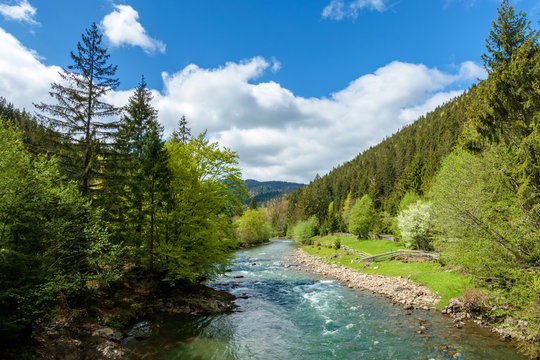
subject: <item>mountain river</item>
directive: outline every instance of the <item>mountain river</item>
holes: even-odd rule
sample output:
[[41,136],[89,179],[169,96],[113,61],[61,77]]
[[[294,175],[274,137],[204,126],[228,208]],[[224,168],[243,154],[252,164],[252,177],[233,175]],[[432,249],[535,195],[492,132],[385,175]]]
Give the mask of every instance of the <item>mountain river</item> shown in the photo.
[[[524,359],[509,344],[498,339],[487,330],[471,325],[461,329],[454,328],[451,320],[436,311],[415,310],[411,313],[391,304],[384,298],[362,291],[350,289],[332,280],[307,273],[292,264],[292,253],[296,244],[289,240],[274,240],[268,245],[237,251],[233,270],[210,284],[214,288],[228,291],[237,296],[238,311],[231,314],[211,316],[162,316],[151,319],[146,323],[153,333],[144,341],[129,337],[124,344],[134,352],[133,359],[176,359],[180,360],[201,359],[270,359],[340,359],[478,359],[503,360]],[[422,334],[418,333],[421,325],[427,328]]]

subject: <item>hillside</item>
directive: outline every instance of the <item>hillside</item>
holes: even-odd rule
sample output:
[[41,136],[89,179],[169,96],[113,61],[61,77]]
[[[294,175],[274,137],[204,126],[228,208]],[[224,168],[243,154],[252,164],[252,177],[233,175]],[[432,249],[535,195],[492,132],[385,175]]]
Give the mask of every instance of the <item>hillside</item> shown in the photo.
[[248,187],[248,192],[250,197],[254,197],[258,204],[262,204],[267,202],[269,200],[281,197],[294,191],[305,186],[304,184],[288,182],[278,181],[271,181],[261,182],[251,179],[245,181]]
[[354,199],[364,194],[369,194],[378,209],[394,213],[402,196],[410,189],[422,195],[429,189],[444,157],[450,153],[456,144],[466,118],[465,111],[467,104],[474,96],[475,86],[466,93],[443,105],[412,123],[379,144],[365,151],[352,160],[334,169],[324,176],[316,179],[306,186],[289,194],[288,220],[291,224],[315,214],[321,220],[325,218],[329,204],[333,201],[337,209],[341,209],[349,192]]

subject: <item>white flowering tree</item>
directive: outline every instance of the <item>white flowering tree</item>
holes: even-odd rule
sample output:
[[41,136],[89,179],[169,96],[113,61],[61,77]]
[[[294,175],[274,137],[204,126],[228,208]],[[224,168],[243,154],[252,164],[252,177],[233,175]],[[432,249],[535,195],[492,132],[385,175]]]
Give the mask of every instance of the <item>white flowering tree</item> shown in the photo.
[[402,239],[407,247],[411,248],[427,250],[432,250],[432,226],[431,203],[419,200],[415,203],[410,205],[398,214],[397,220]]

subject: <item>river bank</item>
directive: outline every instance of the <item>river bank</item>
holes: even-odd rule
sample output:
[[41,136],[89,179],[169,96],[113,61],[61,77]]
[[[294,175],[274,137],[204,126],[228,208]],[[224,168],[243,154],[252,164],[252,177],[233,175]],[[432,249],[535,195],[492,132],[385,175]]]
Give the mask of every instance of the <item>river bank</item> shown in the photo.
[[[401,306],[406,310],[420,309],[429,310],[435,310],[441,299],[428,288],[401,276],[389,276],[377,274],[367,274],[359,272],[325,258],[307,253],[300,247],[294,250],[294,262],[307,271],[327,277],[333,278],[348,287],[372,292],[387,298],[392,304]],[[468,322],[472,322],[498,335],[502,340],[514,342],[521,342],[526,341],[521,330],[526,324],[522,321],[516,321],[510,317],[498,319],[488,316],[482,311],[467,303],[471,299],[456,298],[451,299],[444,307],[439,309],[444,314],[451,318],[456,328],[462,328]]]
[[[97,299],[92,307],[98,315],[92,315],[70,317],[64,316],[51,321],[44,319],[33,327],[31,336],[33,344],[30,352],[34,358],[75,360],[82,359],[123,359],[130,355],[130,350],[124,347],[124,343],[127,338],[144,338],[151,335],[146,319],[157,314],[192,315],[213,315],[233,312],[237,306],[233,303],[236,297],[227,292],[218,290],[202,285],[189,286],[178,289],[161,290],[153,294],[145,289],[128,289],[124,283],[124,297],[114,302],[104,298]],[[123,306],[120,302],[128,302],[134,304],[140,304],[134,310],[132,306]],[[19,358],[19,354],[13,353],[13,358]],[[7,358],[11,358],[8,353]]]
[[419,308],[427,310],[435,308],[441,298],[427,288],[408,279],[400,277],[393,277],[381,275],[360,273],[338,264],[325,261],[321,258],[307,254],[301,248],[297,248],[294,252],[294,259],[296,263],[307,270],[320,275],[331,277],[351,288],[367,290],[385,297],[389,299],[392,303],[401,305],[407,310],[415,308]]

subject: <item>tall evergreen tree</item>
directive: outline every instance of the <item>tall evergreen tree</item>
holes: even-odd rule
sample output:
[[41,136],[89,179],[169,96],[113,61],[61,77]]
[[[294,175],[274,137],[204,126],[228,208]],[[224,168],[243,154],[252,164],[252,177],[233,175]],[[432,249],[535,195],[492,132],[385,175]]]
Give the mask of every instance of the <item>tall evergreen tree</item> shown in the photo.
[[103,100],[104,96],[119,85],[119,81],[115,76],[117,67],[108,63],[109,55],[106,48],[102,44],[102,35],[94,22],[82,35],[82,43],[78,42],[76,52],[71,52],[72,65],[60,72],[62,83],[52,83],[50,94],[56,102],[55,104],[34,104],[40,112],[39,118],[63,133],[63,139],[59,152],[63,167],[70,177],[79,182],[83,194],[87,194],[99,185],[103,160],[111,137],[117,126],[110,118],[117,113],[117,109]]
[[492,28],[486,42],[487,53],[481,56],[485,67],[489,72],[500,70],[503,67],[509,65],[512,57],[523,44],[536,36],[535,32],[531,30],[530,23],[525,14],[521,11],[516,15],[514,8],[510,5],[508,0],[503,0],[498,10],[498,16],[497,21],[492,21]]
[[[144,192],[146,195],[146,205],[149,224],[148,237],[149,269],[153,271],[154,263],[154,251],[156,240],[157,215],[160,210],[167,206],[170,201],[170,193],[169,189],[170,173],[168,166],[168,153],[166,152],[165,143],[162,139],[163,129],[156,119],[152,118],[149,122],[147,131],[143,139],[142,165],[143,185]],[[164,220],[169,221],[166,217]]]
[[489,60],[486,66],[491,70],[489,78],[478,87],[478,99],[473,102],[469,112],[473,130],[468,135],[473,146],[467,146],[480,151],[490,143],[502,143],[513,158],[505,173],[515,190],[522,198],[522,209],[534,225],[540,229],[540,94],[538,83],[540,76],[540,54],[538,42],[538,32],[530,28],[530,22],[522,11],[516,14],[512,6],[508,5],[508,1],[503,1],[499,10],[499,16],[493,27],[487,40],[487,51],[483,58]]
[[116,142],[119,154],[123,160],[122,170],[124,179],[118,179],[122,185],[122,191],[123,197],[117,219],[118,227],[124,231],[124,240],[132,243],[136,248],[141,249],[147,248],[142,257],[148,256],[149,267],[153,268],[153,255],[154,239],[156,232],[156,214],[163,202],[168,180],[167,157],[162,139],[163,129],[157,119],[157,110],[152,107],[152,95],[143,77],[124,109],[125,113],[121,120]]
[[191,130],[188,126],[188,122],[184,114],[179,121],[178,125],[178,129],[173,132],[172,139],[178,142],[183,145],[185,145],[190,141],[191,137]]
[[254,196],[252,196],[249,205],[249,209],[256,210],[257,210],[258,206],[257,202]]

